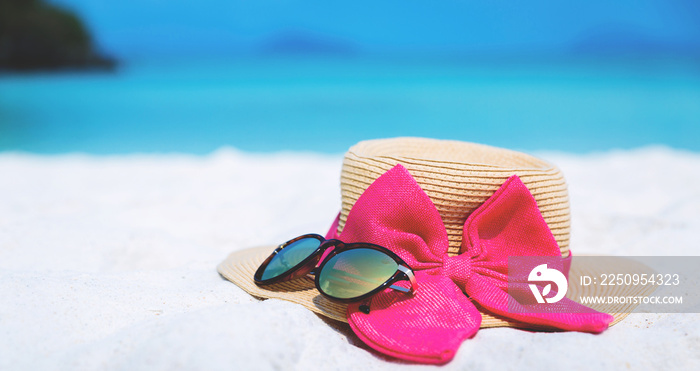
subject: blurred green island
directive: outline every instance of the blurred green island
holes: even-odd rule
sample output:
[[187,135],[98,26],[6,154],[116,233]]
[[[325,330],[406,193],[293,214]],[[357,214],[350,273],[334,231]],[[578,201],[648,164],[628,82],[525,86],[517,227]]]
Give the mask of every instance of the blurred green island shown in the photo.
[[89,68],[112,69],[117,65],[115,60],[96,51],[91,37],[87,29],[79,17],[69,11],[41,0],[0,0],[0,70],[40,70],[63,69],[80,69]]

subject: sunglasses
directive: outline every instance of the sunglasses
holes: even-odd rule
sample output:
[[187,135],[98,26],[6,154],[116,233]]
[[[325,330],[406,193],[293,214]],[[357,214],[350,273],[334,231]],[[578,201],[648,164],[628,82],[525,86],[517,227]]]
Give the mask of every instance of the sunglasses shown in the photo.
[[[352,302],[361,301],[388,287],[406,293],[415,291],[417,285],[413,271],[399,256],[382,246],[366,243],[351,243],[347,244],[335,239],[327,240],[318,234],[306,234],[288,241],[276,248],[273,252],[260,266],[254,274],[254,280],[257,285],[262,286],[312,275],[318,292],[329,299],[341,302]],[[410,289],[394,284],[399,281],[410,281]],[[369,313],[369,306],[363,304],[360,308],[364,313]]]

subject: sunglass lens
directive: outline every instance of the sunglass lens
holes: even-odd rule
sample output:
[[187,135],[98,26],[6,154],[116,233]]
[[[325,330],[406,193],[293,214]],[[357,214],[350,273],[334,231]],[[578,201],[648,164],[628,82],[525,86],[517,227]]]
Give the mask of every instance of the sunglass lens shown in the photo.
[[294,242],[286,246],[272,258],[265,269],[262,274],[262,280],[272,279],[286,273],[312,254],[314,253],[321,243],[319,239],[309,237]]
[[368,248],[356,248],[339,253],[327,261],[319,274],[319,285],[321,290],[328,295],[341,299],[349,299],[361,296],[370,292],[389,280],[397,271],[398,265],[391,257],[380,251]]

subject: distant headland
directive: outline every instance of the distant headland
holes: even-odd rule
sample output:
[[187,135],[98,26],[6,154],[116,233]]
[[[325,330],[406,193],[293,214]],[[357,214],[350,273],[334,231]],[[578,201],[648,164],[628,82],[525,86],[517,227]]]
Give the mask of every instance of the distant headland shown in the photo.
[[105,69],[110,70],[116,67],[116,60],[97,52],[91,36],[81,19],[72,12],[41,0],[0,0],[0,70],[26,71],[41,70],[76,69]]

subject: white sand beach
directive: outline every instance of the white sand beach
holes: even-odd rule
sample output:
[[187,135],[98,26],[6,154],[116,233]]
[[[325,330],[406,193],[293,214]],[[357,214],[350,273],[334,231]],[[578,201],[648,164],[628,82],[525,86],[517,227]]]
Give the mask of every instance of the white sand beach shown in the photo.
[[[325,233],[340,207],[339,178],[342,156],[290,153],[261,155],[223,149],[207,156],[173,155],[135,155],[102,157],[82,155],[45,156],[11,153],[0,153],[0,370],[233,370],[394,369],[399,366],[417,369],[440,367],[400,363],[368,348],[345,325],[325,319],[300,306],[277,300],[258,301],[218,274],[215,266],[233,250],[262,245],[275,245],[297,235],[312,232]],[[700,154],[657,147],[583,155],[538,153],[561,167],[569,184],[572,214],[572,252],[623,255],[700,255]],[[601,334],[529,332],[510,328],[484,329],[462,345],[453,362],[441,367],[451,370],[578,369],[612,370],[627,369],[700,369],[700,314],[633,314]]]

